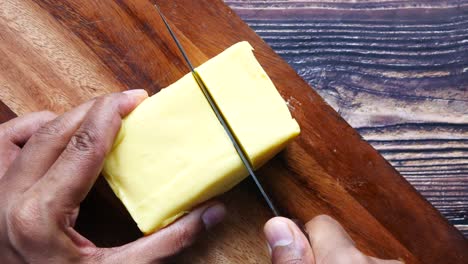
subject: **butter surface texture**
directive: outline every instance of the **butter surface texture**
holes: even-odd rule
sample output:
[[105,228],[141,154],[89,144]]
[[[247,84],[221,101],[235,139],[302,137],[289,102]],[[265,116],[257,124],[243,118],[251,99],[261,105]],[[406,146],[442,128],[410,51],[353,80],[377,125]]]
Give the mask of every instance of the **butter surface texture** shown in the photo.
[[[198,204],[227,191],[245,178],[248,174],[229,139],[191,74],[187,74],[180,80],[144,101],[129,115],[125,118],[112,150],[107,156],[104,166],[104,175],[114,192],[121,200],[143,233],[148,234],[169,224]],[[213,97],[250,159],[254,167],[258,168],[282,149],[291,140],[299,134],[299,126],[291,116],[285,103],[264,71],[253,55],[251,46],[246,42],[240,42],[204,64],[197,69]]]

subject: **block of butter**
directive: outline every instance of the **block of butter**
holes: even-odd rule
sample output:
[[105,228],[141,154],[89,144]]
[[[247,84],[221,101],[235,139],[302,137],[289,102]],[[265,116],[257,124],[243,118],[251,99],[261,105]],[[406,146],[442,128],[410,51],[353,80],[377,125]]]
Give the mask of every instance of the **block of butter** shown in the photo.
[[[198,204],[225,192],[243,180],[248,174],[227,135],[191,74],[187,75],[143,102],[130,114],[124,119],[112,149],[105,161],[103,173],[114,192],[121,200],[143,233],[149,234],[169,224]],[[259,167],[284,148],[286,144],[299,134],[300,129],[296,121],[292,118],[284,101],[265,72],[257,61],[248,42],[240,42],[197,68],[200,75],[255,168]]]

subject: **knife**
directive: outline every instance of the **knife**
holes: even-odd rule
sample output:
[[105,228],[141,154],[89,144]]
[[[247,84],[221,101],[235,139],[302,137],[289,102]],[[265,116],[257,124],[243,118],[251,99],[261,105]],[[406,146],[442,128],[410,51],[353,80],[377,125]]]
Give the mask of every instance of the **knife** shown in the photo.
[[[182,55],[199,87],[210,105],[217,118],[223,127],[245,167],[254,181],[256,185],[274,216],[281,216],[256,176],[252,165],[248,159],[246,152],[242,148],[238,139],[234,134],[232,129],[227,122],[208,90],[205,84],[188,57],[188,56],[179,40],[170,26],[166,18],[161,11],[158,5],[154,3],[154,5],[164,24],[179,50]],[[294,222],[304,235],[310,244],[310,238],[302,221],[298,219],[290,219]]]
[[189,58],[182,45],[169,24],[166,18],[161,11],[158,5],[154,3],[154,6],[158,12],[168,31],[177,46],[179,51],[182,55],[190,70],[199,87],[203,93],[209,104],[225,131],[232,143],[243,164],[249,173],[270,209],[275,216],[279,216],[280,215],[269,196],[267,194],[256,176],[252,165],[248,159],[245,150],[242,148],[238,138],[234,134],[232,129],[229,125],[207,88],[201,77],[194,67]]

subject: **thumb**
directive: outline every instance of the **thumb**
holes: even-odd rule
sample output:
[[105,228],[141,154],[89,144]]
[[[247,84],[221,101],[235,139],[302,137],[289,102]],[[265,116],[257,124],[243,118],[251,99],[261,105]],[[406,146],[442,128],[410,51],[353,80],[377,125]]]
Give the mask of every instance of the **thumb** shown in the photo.
[[178,253],[192,244],[201,232],[208,229],[222,221],[226,213],[225,206],[218,202],[211,202],[198,207],[187,215],[169,226],[149,236],[141,238],[136,241],[120,247],[105,249],[97,249],[101,251],[96,254],[103,263],[128,263],[129,259],[133,263],[154,263],[172,256]]
[[264,230],[268,243],[270,250],[271,248],[272,264],[300,264],[304,263],[311,264],[315,263],[312,250],[308,241],[296,224],[287,218],[279,217],[275,217],[267,222],[265,225]]

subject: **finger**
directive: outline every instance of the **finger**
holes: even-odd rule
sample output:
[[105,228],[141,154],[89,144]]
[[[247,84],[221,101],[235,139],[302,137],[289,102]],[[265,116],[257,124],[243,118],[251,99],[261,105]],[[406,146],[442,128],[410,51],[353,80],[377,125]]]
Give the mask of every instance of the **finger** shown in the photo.
[[322,263],[321,260],[328,255],[333,251],[339,249],[345,249],[354,248],[354,243],[347,233],[339,223],[332,218],[326,215],[322,215],[316,217],[307,223],[306,226],[307,231],[309,234],[312,247],[317,263]]
[[59,209],[56,212],[62,213],[62,210],[72,210],[81,203],[94,183],[101,170],[106,155],[112,146],[115,137],[121,125],[122,118],[128,114],[143,100],[148,96],[145,90],[132,90],[132,92],[124,93],[117,93],[98,98],[88,112],[81,125],[75,132],[64,150],[56,161],[38,183],[38,188],[43,195],[53,195],[55,201],[53,209]]
[[153,234],[121,247],[106,249],[99,249],[95,256],[98,256],[107,263],[127,263],[130,258],[133,263],[152,263],[155,261],[165,259],[178,253],[192,244],[201,232],[209,229],[222,221],[226,213],[226,209],[221,203],[215,202],[210,202],[199,207],[184,217],[167,227]]
[[0,140],[0,151],[1,149],[0,156],[0,179],[2,179],[4,175],[7,170],[11,165],[11,164],[16,158],[20,152],[21,148],[9,141],[4,141]]
[[93,99],[45,124],[34,133],[25,145],[15,161],[11,165],[8,172],[5,176],[6,183],[10,189],[16,190],[19,192],[24,192],[31,186],[41,177],[42,177],[57,159],[65,148],[74,132],[77,130],[85,116],[93,104]]
[[391,260],[382,260],[364,255],[364,254],[357,249],[354,242],[345,230],[337,221],[330,217],[325,215],[321,215],[314,218],[306,224],[306,228],[309,234],[312,247],[315,257],[316,263],[379,263],[397,264],[402,262]]
[[48,111],[29,113],[23,116],[15,118],[7,122],[0,125],[0,138],[3,140],[7,140],[13,143],[18,146],[23,146],[34,133],[41,127],[46,123],[52,120],[56,117],[56,114]]
[[38,112],[32,113],[10,120],[10,121],[0,125],[0,147],[1,151],[0,156],[0,178],[2,178],[20,153],[22,147],[36,131],[46,123],[57,116],[51,112],[45,111],[43,112]]
[[314,263],[314,256],[308,240],[294,222],[286,218],[280,217],[275,217],[267,222],[265,225],[264,230],[268,243],[270,250],[271,248],[272,264],[285,264],[287,263],[304,264]]

